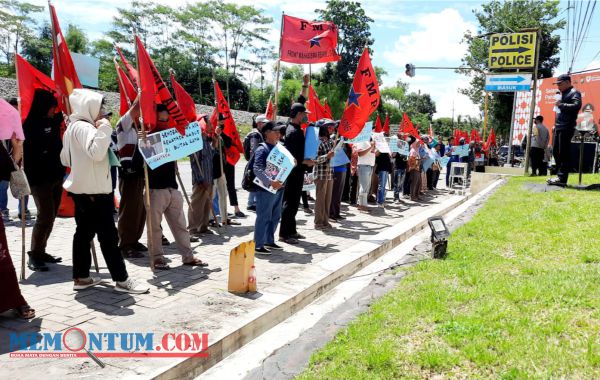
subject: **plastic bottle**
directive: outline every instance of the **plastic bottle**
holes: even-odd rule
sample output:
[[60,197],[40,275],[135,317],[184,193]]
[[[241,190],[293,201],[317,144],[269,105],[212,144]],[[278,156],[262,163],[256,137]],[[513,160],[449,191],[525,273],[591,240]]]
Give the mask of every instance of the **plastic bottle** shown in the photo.
[[248,291],[251,292],[255,292],[257,291],[256,274],[256,270],[254,265],[253,264],[249,272],[248,281]]

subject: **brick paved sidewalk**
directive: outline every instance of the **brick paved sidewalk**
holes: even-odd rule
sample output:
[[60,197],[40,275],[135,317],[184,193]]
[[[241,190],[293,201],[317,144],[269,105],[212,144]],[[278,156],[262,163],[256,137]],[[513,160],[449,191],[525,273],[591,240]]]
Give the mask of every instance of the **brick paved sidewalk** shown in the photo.
[[[200,243],[192,244],[200,258],[210,264],[208,268],[183,267],[174,246],[165,249],[166,257],[171,260],[171,270],[152,273],[149,268],[148,257],[128,260],[127,268],[132,278],[151,284],[150,294],[130,295],[115,292],[97,242],[100,276],[108,280],[108,285],[77,292],[72,290],[71,267],[71,244],[75,225],[73,219],[58,219],[50,239],[47,251],[64,259],[61,264],[49,264],[50,272],[32,272],[26,269],[26,278],[20,285],[25,298],[36,311],[36,319],[26,321],[0,316],[0,376],[19,370],[19,379],[39,377],[42,373],[63,378],[74,377],[101,371],[92,361],[84,358],[55,360],[47,359],[16,359],[8,357],[8,333],[17,331],[46,332],[63,331],[74,325],[86,331],[145,331],[165,332],[193,330],[209,332],[209,343],[239,316],[260,312],[267,299],[261,300],[260,294],[285,294],[311,275],[311,265],[346,249],[359,240],[364,240],[432,205],[438,204],[449,197],[445,191],[437,191],[423,203],[419,205],[404,199],[400,204],[389,203],[385,209],[375,207],[370,214],[360,213],[355,208],[342,204],[348,218],[334,225],[334,230],[320,231],[314,229],[313,216],[300,211],[297,219],[300,233],[308,237],[297,246],[285,245],[285,250],[264,258],[256,258],[259,293],[257,297],[239,297],[227,292],[229,251],[241,242],[252,239],[255,214],[248,212],[247,218],[239,220],[243,225],[225,227],[217,234],[203,237]],[[136,360],[134,365],[120,366],[120,359],[106,359],[112,369],[111,376],[122,377],[145,375],[169,364],[169,359]],[[14,264],[19,269],[21,258],[21,230],[15,226],[8,226],[7,237]],[[191,190],[189,165],[182,163],[180,168],[187,190]],[[246,213],[247,192],[238,187],[238,196],[241,208]],[[166,237],[173,240],[167,224],[163,223]],[[29,248],[31,228],[27,228],[27,248]],[[238,165],[238,182],[244,165]],[[388,202],[393,193],[388,191]]]

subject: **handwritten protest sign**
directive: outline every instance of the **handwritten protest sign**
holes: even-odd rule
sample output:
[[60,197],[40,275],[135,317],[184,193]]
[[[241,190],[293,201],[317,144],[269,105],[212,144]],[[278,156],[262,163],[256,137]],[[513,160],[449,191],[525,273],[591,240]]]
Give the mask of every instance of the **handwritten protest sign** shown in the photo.
[[147,164],[150,169],[154,169],[166,163],[174,161],[188,156],[203,149],[203,143],[201,130],[197,122],[192,122],[186,128],[185,136],[183,136],[174,128],[159,132],[148,134],[145,140],[139,139],[138,143],[138,147]]
[[304,176],[303,191],[311,191],[316,189],[316,186],[314,182],[314,174],[311,172],[307,173],[306,172]]
[[469,146],[465,144],[466,145],[460,145],[454,146],[452,151],[452,155],[457,155],[460,157],[465,157],[469,155]]
[[318,130],[315,126],[308,126],[306,129],[305,140],[304,159],[315,160],[317,156],[318,152],[319,143],[320,143],[319,139]]
[[372,136],[373,140],[375,143],[377,150],[382,153],[391,153],[389,144],[388,143],[383,132],[379,133],[373,133]]
[[370,141],[372,133],[373,126],[373,122],[367,122],[363,128],[360,134],[353,139],[344,141],[347,142],[345,143],[353,144]]
[[[265,175],[272,181],[278,181],[284,183],[295,165],[293,155],[279,142],[271,151],[266,161]],[[255,178],[253,182],[257,185],[274,194],[278,191],[268,185],[264,184],[259,178]]]
[[450,157],[446,156],[445,156],[440,159],[440,165],[442,168],[447,167],[449,160],[450,162]]
[[390,149],[392,153],[397,153],[404,156],[408,156],[410,151],[408,142],[404,140],[400,140],[397,136],[391,136],[389,142]]

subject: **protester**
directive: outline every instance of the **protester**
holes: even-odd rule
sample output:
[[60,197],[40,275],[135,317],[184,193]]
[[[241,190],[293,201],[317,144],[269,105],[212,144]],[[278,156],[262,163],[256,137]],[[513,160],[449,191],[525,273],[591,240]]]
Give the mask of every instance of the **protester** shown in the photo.
[[354,145],[358,155],[357,167],[358,179],[360,187],[359,189],[358,204],[357,208],[361,211],[369,211],[367,200],[368,195],[371,185],[371,178],[373,167],[375,164],[375,145],[374,141],[366,141]]
[[441,157],[441,152],[443,152],[442,144],[437,144],[434,148],[434,153],[435,161],[432,167],[433,169],[432,185],[432,189],[437,189],[437,186],[439,179],[441,171],[441,165],[440,161]]
[[[198,237],[191,237],[186,227],[186,222],[183,207],[183,197],[178,188],[176,177],[177,163],[174,161],[165,163],[158,167],[148,170],[150,197],[150,204],[146,211],[150,214],[151,237],[150,252],[154,260],[155,269],[171,269],[165,260],[161,240],[162,233],[160,225],[164,214],[164,216],[174,237],[177,248],[182,257],[183,265],[204,267],[208,265],[201,260],[195,257],[190,244],[191,241],[198,242]],[[168,129],[169,113],[165,105],[159,104],[156,109],[157,113],[157,122],[156,131]]]
[[[2,210],[3,216],[6,220],[6,221],[10,221],[9,211],[7,207],[8,199],[7,192],[9,185],[9,181],[0,181],[0,197],[2,197],[0,200],[0,206]],[[26,221],[32,220],[32,216],[30,211],[28,208],[29,196],[25,196],[23,205],[22,203],[22,199],[18,199],[17,217],[22,220],[23,218],[22,212],[24,207],[25,217]],[[13,97],[13,98],[8,99],[8,103],[12,106],[17,110],[19,110],[18,99]],[[12,152],[12,146],[10,140],[4,141],[5,147],[10,155]],[[31,226],[27,221],[26,226]]]
[[410,179],[410,199],[413,201],[419,201],[420,190],[421,186],[421,171],[422,161],[420,151],[420,141],[416,139],[411,145],[408,161],[408,167]]
[[333,227],[329,222],[329,213],[331,202],[333,187],[333,169],[330,162],[334,154],[333,147],[333,142],[330,137],[335,127],[334,120],[324,119],[317,122],[317,126],[320,140],[317,153],[316,164],[313,171],[316,188],[315,215],[314,221],[315,229],[320,230]]
[[74,89],[69,98],[71,109],[70,123],[63,137],[63,147],[60,156],[63,165],[72,169],[63,186],[74,200],[76,228],[73,240],[73,268],[74,290],[82,290],[100,284],[103,280],[98,277],[90,277],[91,256],[90,243],[95,235],[97,235],[105,261],[112,278],[116,283],[115,290],[130,293],[147,293],[149,288],[131,279],[128,275],[123,258],[120,254],[118,246],[118,236],[112,213],[114,198],[110,176],[109,148],[111,141],[112,128],[105,115],[102,95],[92,91],[83,89]]
[[358,204],[359,181],[358,178],[358,150],[355,148],[356,144],[351,144],[350,148],[351,150],[351,155],[350,172],[351,176],[349,186],[349,204],[354,206]]
[[388,176],[392,171],[392,165],[391,158],[389,153],[385,153],[376,151],[375,169],[378,179],[377,198],[376,200],[378,207],[384,207],[386,196],[387,188],[386,190]]
[[[345,219],[341,214],[341,207],[342,195],[345,187],[347,175],[348,168],[348,164],[342,164],[344,165],[334,166],[333,169],[333,186],[331,203],[329,213],[329,219],[336,221],[341,219]],[[342,144],[342,148],[338,148],[343,150],[343,154],[347,156],[350,151],[351,155],[351,151],[348,144]]]
[[274,181],[269,178],[265,172],[267,167],[267,159],[271,151],[279,141],[280,135],[280,129],[285,128],[282,126],[276,126],[271,120],[263,125],[262,133],[265,141],[256,148],[253,165],[253,171],[255,176],[259,180],[267,187],[271,187],[276,190],[275,194],[259,186],[256,189],[257,214],[256,218],[254,235],[255,247],[255,253],[261,255],[267,255],[271,254],[271,250],[282,250],[283,248],[275,243],[275,231],[280,220],[281,216],[282,201],[284,192],[283,185],[280,181]]
[[450,158],[446,166],[446,187],[449,188],[450,186],[450,182],[451,166],[453,162],[459,162],[458,155],[453,154],[454,142],[454,137],[450,137],[449,139],[448,137],[448,143],[445,150],[444,155],[450,157]]
[[[410,148],[409,150],[409,156],[407,159],[407,172],[405,176],[403,188],[403,196],[406,198],[410,198],[412,177],[410,174],[410,170],[408,168],[408,160],[410,156]],[[411,149],[413,145],[416,140],[415,136],[409,135],[407,141],[408,144]]]
[[37,218],[33,228],[28,263],[28,267],[34,271],[45,271],[49,269],[44,263],[56,263],[61,262],[63,258],[52,256],[46,252],[47,242],[51,234],[61,201],[63,180],[65,173],[65,167],[61,164],[60,155],[62,144],[60,133],[60,128],[63,121],[62,113],[57,109],[58,103],[54,95],[48,91],[36,90],[29,113],[23,124],[23,130],[25,135],[24,148],[24,168],[37,210]]
[[[402,191],[404,180],[406,175],[407,161],[408,157],[404,155],[397,153],[392,153],[393,165],[394,172],[393,173],[393,182],[394,202],[400,202],[400,194]],[[399,140],[403,140],[404,137],[399,131],[398,136]]]
[[[253,119],[253,128],[248,134],[245,138],[243,143],[244,151],[244,157],[248,162],[260,143],[263,142],[263,138],[261,132],[263,126],[268,120],[265,115],[256,115]],[[253,190],[249,192],[247,210],[252,211],[256,211],[256,200],[255,198],[256,194]]]
[[[225,175],[225,182],[228,196],[230,204],[230,206],[234,207],[234,215],[237,217],[245,217],[245,214],[240,210],[237,197],[237,191],[235,185],[235,166],[231,164],[228,160],[224,160],[223,165],[223,171]],[[225,133],[219,133],[222,140],[224,149],[237,149],[231,145],[233,145],[232,139]],[[221,131],[223,131],[224,127],[225,120],[223,115],[219,115],[218,123]],[[225,214],[226,218],[227,216],[226,212]]]
[[[4,222],[0,218],[0,289],[2,289],[2,295],[0,298],[0,314],[14,309],[19,317],[23,319],[30,319],[35,317],[35,310],[28,305],[21,293],[16,273],[8,247]],[[13,161],[4,145],[0,143],[0,180],[9,182],[11,173],[16,170]],[[20,144],[15,137],[13,141],[16,149],[13,149],[13,157],[19,162],[20,148],[16,148]]]
[[289,244],[298,244],[298,239],[306,238],[297,232],[296,217],[300,201],[306,169],[314,166],[314,160],[304,160],[305,137],[301,125],[308,122],[307,111],[304,105],[308,94],[308,88],[309,78],[306,74],[303,79],[302,93],[298,98],[298,102],[291,105],[290,116],[286,129],[284,145],[297,162],[296,166],[293,168],[287,179],[283,197],[283,202],[280,231],[279,232],[279,240]]
[[561,112],[557,112],[554,131],[554,138],[553,155],[555,159],[557,171],[557,177],[548,180],[548,183],[563,186],[567,184],[570,167],[570,148],[571,140],[574,134],[578,113],[582,105],[582,100],[581,93],[574,88],[571,83],[571,77],[567,74],[561,74],[555,83],[561,93],[561,99],[556,101],[556,107]]
[[[224,170],[226,159],[225,149],[223,135],[221,127],[217,126],[214,131],[213,141],[213,189],[212,193],[214,198],[213,205],[216,214],[220,216],[222,225],[232,224],[228,218],[227,205],[227,188],[226,179],[224,174]],[[216,202],[217,207],[214,206]]]
[[547,176],[547,166],[544,162],[546,152],[549,142],[549,132],[547,128],[543,123],[543,116],[539,115],[534,118],[534,125],[530,147],[530,155],[532,176],[538,175],[543,176]]
[[188,228],[192,236],[197,236],[200,234],[207,234],[212,232],[208,228],[211,211],[213,180],[213,164],[214,150],[208,136],[211,135],[212,127],[206,115],[201,121],[207,125],[206,129],[202,132],[203,148],[201,151],[195,153],[190,156],[190,162],[192,170],[192,181],[193,185],[191,199],[191,206],[188,212]]

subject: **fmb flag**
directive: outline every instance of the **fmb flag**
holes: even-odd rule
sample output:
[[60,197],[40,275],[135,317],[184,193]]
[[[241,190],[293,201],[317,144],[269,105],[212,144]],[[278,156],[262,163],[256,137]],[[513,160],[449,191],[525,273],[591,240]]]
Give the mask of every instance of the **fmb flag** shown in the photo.
[[197,118],[195,102],[191,96],[175,79],[173,70],[170,68],[170,79],[178,106],[184,115],[188,120],[190,122],[196,121]]
[[225,149],[227,161],[232,165],[236,164],[240,157],[240,154],[244,151],[243,146],[228,103],[222,93],[217,81],[215,79],[214,84],[217,103],[216,112],[218,112],[217,117],[221,114],[224,124],[222,130],[223,133],[229,137],[232,141],[231,147]]
[[349,139],[356,137],[360,132],[372,113],[376,110],[380,102],[380,96],[379,87],[369,54],[368,48],[365,48],[360,59],[349,94],[345,109],[340,122],[339,134]]
[[20,106],[21,120],[24,122],[28,115],[31,107],[36,89],[44,90],[53,93],[56,91],[56,84],[48,77],[36,69],[18,54],[15,55],[18,90],[20,101]]
[[114,63],[117,74],[119,91],[120,95],[120,115],[122,116],[129,110],[131,105],[137,96],[137,91],[126,74],[122,69],[117,62],[115,57]]
[[332,22],[326,21],[309,21],[290,16],[283,15],[283,29],[281,38],[280,59],[287,62],[303,64],[320,63],[338,61],[341,57],[336,53],[338,28]]
[[423,142],[420,137],[418,131],[414,126],[411,121],[408,117],[406,113],[403,114],[403,119],[400,126],[399,131],[408,134],[414,137],[418,140],[422,142]]

